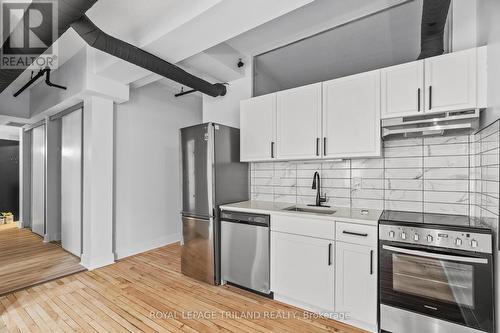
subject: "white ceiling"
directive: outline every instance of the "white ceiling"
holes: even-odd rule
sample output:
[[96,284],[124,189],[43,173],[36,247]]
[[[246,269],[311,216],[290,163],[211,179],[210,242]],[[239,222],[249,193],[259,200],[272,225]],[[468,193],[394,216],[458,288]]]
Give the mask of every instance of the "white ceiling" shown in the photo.
[[[385,67],[410,61],[417,59],[420,49],[420,32],[422,0],[415,0],[338,27],[334,29],[258,56],[255,60],[256,85],[254,91],[256,95],[265,94],[277,89],[286,89]],[[272,79],[272,87],[269,86],[269,79]]]

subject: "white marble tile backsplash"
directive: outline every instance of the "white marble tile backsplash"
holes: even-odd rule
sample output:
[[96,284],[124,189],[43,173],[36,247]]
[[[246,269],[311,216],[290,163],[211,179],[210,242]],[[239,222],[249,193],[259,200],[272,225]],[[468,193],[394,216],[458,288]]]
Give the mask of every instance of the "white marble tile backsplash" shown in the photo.
[[329,205],[347,207],[385,209],[469,215],[480,217],[499,217],[500,141],[500,126],[498,121],[474,135],[465,135],[388,140],[383,143],[383,158],[342,160],[338,161],[302,161],[251,163],[252,199],[303,204],[314,203],[316,191],[311,189],[313,174],[320,171],[322,192],[327,194]]

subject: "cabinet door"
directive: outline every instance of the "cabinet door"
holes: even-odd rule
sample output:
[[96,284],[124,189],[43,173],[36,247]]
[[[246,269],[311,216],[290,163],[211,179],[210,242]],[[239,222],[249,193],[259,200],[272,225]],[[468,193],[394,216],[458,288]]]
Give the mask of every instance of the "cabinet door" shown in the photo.
[[380,71],[374,71],[329,81],[323,83],[323,112],[324,158],[371,157],[381,156],[380,120]]
[[422,60],[387,68],[381,70],[381,110],[382,118],[387,118],[417,114],[423,110],[424,63]]
[[275,128],[276,120],[276,94],[270,94],[241,101],[240,106],[240,146],[241,150],[240,157],[241,161],[248,161],[271,160],[275,154],[274,147],[276,140]]
[[429,58],[425,59],[425,86],[426,90],[425,107],[425,112],[435,112],[450,111],[476,108],[477,104],[476,81],[477,83],[476,54],[476,49],[472,49]]
[[321,83],[310,85],[279,92],[277,94],[277,158],[282,159],[303,159],[320,158],[321,120]]
[[375,248],[359,245],[340,242],[336,242],[336,280],[335,285],[336,301],[335,312],[345,312],[351,314],[348,320],[360,328],[361,324],[365,329],[373,330],[377,324],[377,258]]
[[334,308],[334,246],[332,241],[309,237],[276,232],[271,232],[272,246],[271,270],[272,282],[272,288],[277,297],[285,297],[291,299],[296,303],[305,304],[314,309],[333,312]]

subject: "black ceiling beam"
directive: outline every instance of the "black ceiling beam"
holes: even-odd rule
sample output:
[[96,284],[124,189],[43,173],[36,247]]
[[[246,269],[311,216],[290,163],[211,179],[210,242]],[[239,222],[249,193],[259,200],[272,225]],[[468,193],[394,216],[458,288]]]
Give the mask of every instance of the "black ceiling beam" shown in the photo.
[[101,30],[84,14],[81,18],[71,24],[72,28],[92,47],[109,54],[155,73],[198,91],[213,97],[222,96],[226,95],[226,88],[224,84],[218,83],[213,84],[189,73],[179,67],[164,60],[133,45],[109,35]]

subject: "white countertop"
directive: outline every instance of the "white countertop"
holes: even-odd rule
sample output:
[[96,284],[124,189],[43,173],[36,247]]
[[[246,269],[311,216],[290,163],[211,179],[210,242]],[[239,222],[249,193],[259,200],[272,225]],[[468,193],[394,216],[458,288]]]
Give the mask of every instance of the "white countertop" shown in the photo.
[[[337,211],[332,214],[326,214],[306,212],[289,211],[283,210],[285,208],[295,206],[295,203],[278,203],[267,201],[257,201],[251,200],[231,204],[221,205],[220,210],[226,210],[264,214],[287,214],[298,215],[296,214],[314,216],[314,218],[320,218],[334,221],[339,220],[355,223],[377,225],[382,212],[381,210],[369,209],[364,210],[360,209],[352,209],[345,207],[331,207],[329,208]],[[296,205],[299,207],[308,207],[305,205]]]

